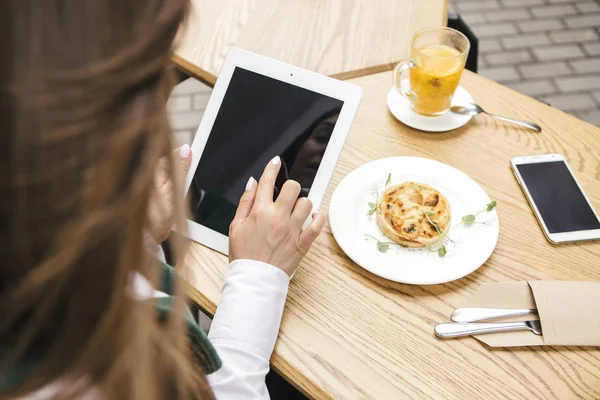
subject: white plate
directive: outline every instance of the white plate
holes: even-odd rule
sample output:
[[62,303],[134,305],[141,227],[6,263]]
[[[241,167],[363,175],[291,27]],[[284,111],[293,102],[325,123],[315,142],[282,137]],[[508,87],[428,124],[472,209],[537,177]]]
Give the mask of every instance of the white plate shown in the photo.
[[[431,132],[443,132],[459,128],[463,126],[471,120],[472,116],[456,114],[449,111],[440,116],[432,117],[427,117],[420,115],[413,111],[409,104],[409,100],[404,97],[393,87],[388,94],[388,108],[395,118],[406,125],[419,130]],[[451,105],[464,105],[468,103],[474,103],[473,97],[460,85],[455,92]]]
[[[482,266],[492,253],[498,240],[499,226],[496,210],[484,212],[477,217],[477,221],[486,223],[456,227],[463,216],[477,212],[486,206],[491,200],[484,190],[472,179],[457,169],[436,161],[417,157],[397,157],[377,160],[360,167],[345,177],[336,189],[331,199],[329,216],[332,232],[341,249],[360,266],[377,275],[393,281],[411,284],[435,284],[448,282],[464,277]],[[449,236],[457,244],[447,243],[447,253],[445,257],[439,257],[437,253],[426,249],[410,249],[392,245],[387,253],[378,252],[375,240],[365,238],[365,234],[373,235],[382,241],[390,242],[378,228],[375,215],[368,216],[368,203],[374,201],[374,191],[382,192],[388,173],[391,173],[391,185],[409,181],[422,182],[430,185],[438,190],[448,198],[452,213],[452,225]]]

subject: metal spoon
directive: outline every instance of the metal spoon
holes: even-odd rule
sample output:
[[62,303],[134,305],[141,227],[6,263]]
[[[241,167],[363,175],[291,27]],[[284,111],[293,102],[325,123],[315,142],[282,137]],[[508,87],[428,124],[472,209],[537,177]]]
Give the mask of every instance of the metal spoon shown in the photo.
[[500,120],[517,124],[531,129],[537,132],[541,132],[541,127],[535,123],[514,119],[509,118],[495,115],[488,113],[479,106],[475,104],[469,103],[465,106],[453,106],[449,109],[453,112],[458,114],[475,116],[480,113],[484,113],[490,116]]

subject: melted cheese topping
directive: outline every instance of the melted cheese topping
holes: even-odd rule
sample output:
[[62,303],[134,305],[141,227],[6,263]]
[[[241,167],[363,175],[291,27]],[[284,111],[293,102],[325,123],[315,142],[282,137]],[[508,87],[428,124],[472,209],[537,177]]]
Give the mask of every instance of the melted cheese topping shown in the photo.
[[[405,182],[405,183],[387,188],[377,206],[377,222],[380,228],[390,239],[402,245],[410,247],[424,247],[437,242],[450,226],[451,212],[447,199],[437,190],[426,184],[413,182]],[[439,228],[440,232],[436,229],[435,224]],[[426,214],[430,214],[429,221]]]

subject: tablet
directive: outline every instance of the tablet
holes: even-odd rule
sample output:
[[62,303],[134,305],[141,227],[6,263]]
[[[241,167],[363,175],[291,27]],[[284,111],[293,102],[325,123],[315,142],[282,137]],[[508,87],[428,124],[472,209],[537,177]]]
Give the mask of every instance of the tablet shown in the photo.
[[188,225],[190,238],[222,253],[228,254],[228,231],[246,184],[250,176],[258,180],[268,162],[277,155],[281,157],[282,167],[276,183],[275,197],[287,178],[298,181],[302,187],[301,196],[306,196],[312,201],[314,210],[318,210],[355,115],[362,95],[360,87],[238,49],[232,49],[227,55],[192,145],[192,163],[185,182],[186,200],[191,206],[191,218]]

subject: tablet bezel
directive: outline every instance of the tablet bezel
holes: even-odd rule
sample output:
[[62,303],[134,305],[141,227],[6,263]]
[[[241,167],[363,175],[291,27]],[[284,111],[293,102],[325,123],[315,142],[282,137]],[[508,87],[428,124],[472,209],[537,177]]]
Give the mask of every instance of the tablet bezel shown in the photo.
[[[336,165],[338,159],[355,116],[362,96],[362,88],[357,86],[239,49],[231,49],[224,62],[192,144],[192,157],[191,166],[185,181],[185,194],[187,194],[223,100],[236,67],[238,67],[343,101],[343,105],[315,178],[308,195],[313,204],[313,212],[319,208]],[[192,220],[188,220],[188,236],[193,240],[226,255],[228,254],[228,237]]]

